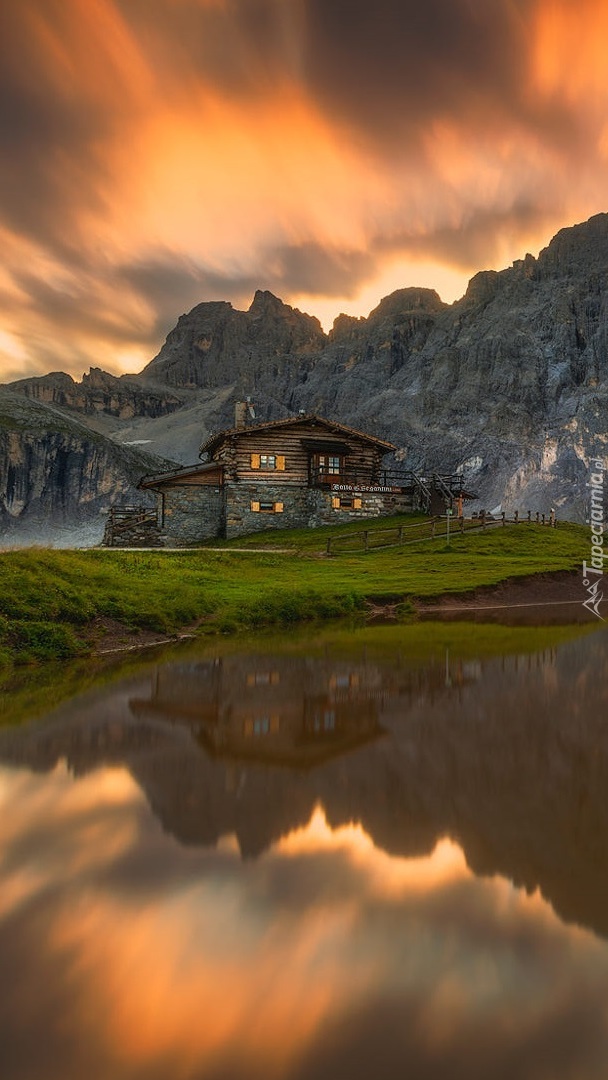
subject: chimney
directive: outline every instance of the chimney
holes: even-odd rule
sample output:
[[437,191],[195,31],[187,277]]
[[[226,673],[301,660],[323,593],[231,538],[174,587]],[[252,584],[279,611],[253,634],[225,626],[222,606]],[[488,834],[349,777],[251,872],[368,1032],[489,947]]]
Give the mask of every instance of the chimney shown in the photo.
[[234,426],[236,430],[241,430],[245,428],[247,423],[247,415],[248,407],[246,402],[240,401],[235,402],[234,421]]

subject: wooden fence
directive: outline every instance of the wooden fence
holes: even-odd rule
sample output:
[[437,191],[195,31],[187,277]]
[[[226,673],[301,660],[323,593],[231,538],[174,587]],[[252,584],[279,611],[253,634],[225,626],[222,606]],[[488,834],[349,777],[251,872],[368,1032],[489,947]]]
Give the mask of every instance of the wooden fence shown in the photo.
[[520,524],[534,526],[556,527],[557,521],[553,511],[549,514],[528,511],[523,517],[516,510],[514,516],[509,519],[503,511],[500,516],[496,517],[482,513],[471,518],[451,517],[448,525],[445,515],[406,525],[390,526],[383,528],[369,528],[355,532],[327,537],[326,552],[328,556],[349,553],[362,550],[366,553],[383,548],[398,546],[423,540],[447,539],[448,535],[458,535],[466,532],[484,530],[512,524]]

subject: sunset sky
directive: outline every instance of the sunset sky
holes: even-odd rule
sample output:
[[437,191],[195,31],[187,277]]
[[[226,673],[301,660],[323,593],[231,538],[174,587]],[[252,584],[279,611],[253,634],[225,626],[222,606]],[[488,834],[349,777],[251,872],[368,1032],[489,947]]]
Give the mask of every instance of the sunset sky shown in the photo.
[[459,298],[476,270],[506,266],[529,251],[536,255],[556,231],[608,208],[608,2],[596,0],[3,0],[0,9],[0,380],[64,369],[78,377],[93,364],[115,373],[140,370],[159,348],[178,316],[202,300],[225,299],[246,309],[256,288],[266,288],[330,326],[337,313],[367,314],[389,291],[414,284],[435,288],[446,302]]

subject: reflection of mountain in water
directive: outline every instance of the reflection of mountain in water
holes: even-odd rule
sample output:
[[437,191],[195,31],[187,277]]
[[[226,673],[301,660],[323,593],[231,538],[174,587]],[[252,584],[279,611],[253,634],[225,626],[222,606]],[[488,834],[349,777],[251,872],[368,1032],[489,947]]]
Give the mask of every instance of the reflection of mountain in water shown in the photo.
[[116,686],[105,695],[76,700],[42,723],[0,733],[0,757],[7,762],[48,770],[63,756],[77,774],[107,763],[124,763],[139,782],[165,829],[185,844],[212,845],[224,834],[235,833],[244,856],[256,856],[282,835],[307,822],[317,801],[322,803],[332,826],[359,820],[378,846],[403,857],[430,852],[441,835],[458,839],[472,868],[483,874],[500,873],[531,890],[539,886],[563,916],[608,933],[608,640],[602,633],[544,653],[473,663],[413,663],[397,655],[388,663],[278,656],[261,654],[157,667],[149,676]]

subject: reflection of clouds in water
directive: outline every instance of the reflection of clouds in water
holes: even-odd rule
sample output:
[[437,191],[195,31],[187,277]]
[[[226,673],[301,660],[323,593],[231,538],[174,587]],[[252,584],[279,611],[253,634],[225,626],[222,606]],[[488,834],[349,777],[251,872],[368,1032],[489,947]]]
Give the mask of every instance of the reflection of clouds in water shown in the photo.
[[143,796],[125,769],[103,769],[75,782],[61,762],[41,783],[39,778],[28,773],[3,771],[0,775],[0,853],[2,857],[2,888],[0,892],[0,916],[6,916],[18,905],[48,887],[111,863],[132,848],[136,835],[134,824],[122,812],[128,805],[143,804]]
[[[547,1054],[555,1077],[569,1076],[574,1053],[585,1078],[592,1076],[606,1036],[602,1002],[608,964],[605,945],[583,930],[564,927],[538,893],[529,896],[500,877],[477,880],[467,868],[460,847],[446,838],[427,858],[392,858],[377,848],[357,823],[332,830],[318,807],[306,827],[294,830],[254,862],[242,862],[229,836],[214,853],[178,848],[142,810],[140,797],[127,773],[103,769],[74,785],[60,766],[43,796],[38,778],[6,773],[2,792],[20,796],[12,823],[3,813],[0,834],[5,860],[0,883],[2,897],[15,869],[35,871],[29,896],[0,923],[1,981],[33,971],[17,1001],[8,999],[0,1039],[17,1061],[24,1016],[38,1027],[40,1042],[51,1045],[61,1033],[47,1077],[70,1075],[70,1062],[78,1061],[82,1076],[90,1069],[89,1052],[111,1077],[196,1077],[259,1076],[318,1077],[391,1075],[406,1060],[425,1077],[454,1076],[454,1061],[465,1076],[509,1076],[500,1062],[510,1062],[511,1076],[533,1076]],[[157,877],[146,869],[147,862],[162,867]],[[581,1002],[587,1017],[579,1032]],[[377,1067],[370,1071],[372,1056],[380,1051]]]

